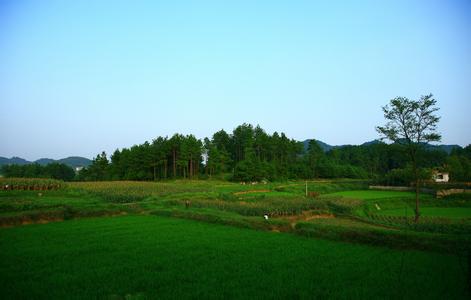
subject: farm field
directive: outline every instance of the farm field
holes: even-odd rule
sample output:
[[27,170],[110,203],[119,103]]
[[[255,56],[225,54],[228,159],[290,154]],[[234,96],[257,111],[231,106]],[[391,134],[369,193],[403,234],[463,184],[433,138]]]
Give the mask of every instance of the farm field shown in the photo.
[[160,296],[164,298],[212,297],[219,298],[302,298],[322,297],[352,298],[467,298],[468,254],[471,250],[471,200],[466,196],[455,196],[437,199],[430,195],[422,195],[422,216],[418,224],[412,222],[414,193],[365,190],[368,184],[359,180],[308,181],[309,198],[305,196],[306,182],[292,182],[257,184],[244,184],[210,180],[200,181],[179,180],[164,182],[100,182],[70,183],[51,190],[0,190],[0,226],[0,244],[1,278],[2,298],[93,298],[142,299]]
[[[369,202],[374,202],[377,206],[378,204],[376,213],[383,215],[394,216],[414,216],[414,206],[411,201],[416,195],[411,192],[389,191],[359,190],[357,191],[346,191],[331,193],[327,195],[332,196],[339,196],[347,198],[360,199]],[[420,196],[421,201],[425,201],[426,206],[421,209],[421,215],[424,217],[439,217],[455,219],[471,218],[471,207],[449,207],[450,203],[447,203],[448,199],[441,200],[435,199],[431,195],[422,193]],[[395,207],[402,206],[399,208],[390,208],[391,204]],[[431,207],[428,205],[440,205],[437,207]]]
[[[449,218],[454,219],[471,218],[471,208],[465,207],[460,208],[452,207],[426,207],[421,210],[421,214],[424,216]],[[380,214],[395,216],[413,215],[414,213],[413,209],[407,207],[407,212],[403,209],[390,209],[381,211]]]
[[95,218],[0,229],[0,263],[2,271],[1,287],[2,299],[60,298],[114,298],[118,299],[177,298],[312,298],[320,297],[341,298],[402,298],[436,298],[465,299],[467,294],[465,261],[456,256],[418,251],[403,251],[299,237],[289,234],[250,230],[186,220],[152,216],[125,216],[119,217]]
[[[411,198],[415,196],[415,194],[411,192],[393,191],[386,191],[366,190],[360,190],[356,191],[344,191],[332,193],[329,195],[336,196],[340,196],[352,198],[365,200],[389,198]],[[421,195],[426,197],[429,198],[429,195]]]

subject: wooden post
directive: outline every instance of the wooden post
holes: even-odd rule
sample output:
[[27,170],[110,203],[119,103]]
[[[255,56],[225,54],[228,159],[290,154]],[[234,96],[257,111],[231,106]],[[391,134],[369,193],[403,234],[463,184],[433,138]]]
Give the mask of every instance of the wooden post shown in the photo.
[[305,182],[305,196],[307,197],[308,196],[308,192],[307,179]]

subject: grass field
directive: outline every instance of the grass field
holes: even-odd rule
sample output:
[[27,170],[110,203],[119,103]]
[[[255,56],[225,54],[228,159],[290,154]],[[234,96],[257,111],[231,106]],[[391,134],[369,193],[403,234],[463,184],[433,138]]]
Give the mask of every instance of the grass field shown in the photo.
[[1,275],[0,286],[2,299],[60,298],[104,298],[127,299],[166,298],[354,298],[467,299],[467,290],[465,261],[456,256],[416,251],[400,251],[379,247],[373,247],[299,237],[288,234],[249,230],[185,220],[150,216],[126,216],[77,220],[39,225],[0,229],[0,257]]
[[[421,218],[419,223],[413,223],[414,194],[407,192],[373,191],[365,190],[365,181],[327,180],[308,182],[308,190],[317,192],[311,197],[305,197],[305,182],[289,182],[248,185],[218,181],[118,182],[96,182],[61,184],[59,189],[36,190],[42,184],[36,180],[33,189],[0,190],[0,228],[0,238],[0,298],[30,299],[45,298],[96,298],[129,299],[164,298],[457,298],[467,298],[468,255],[471,251],[471,198],[467,195],[457,195],[440,199],[421,194]],[[407,209],[408,218],[402,216]]]

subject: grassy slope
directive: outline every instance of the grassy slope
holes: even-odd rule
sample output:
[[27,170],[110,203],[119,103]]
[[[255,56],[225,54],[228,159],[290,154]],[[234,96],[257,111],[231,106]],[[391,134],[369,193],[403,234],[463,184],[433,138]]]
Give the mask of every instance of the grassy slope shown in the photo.
[[[441,217],[454,219],[471,218],[471,208],[467,207],[422,207],[421,210],[421,214],[425,216],[436,217]],[[413,216],[414,212],[412,208],[401,208],[399,209],[391,209],[380,211],[378,211],[378,214],[393,216]]]
[[[410,192],[394,191],[386,191],[366,190],[360,190],[356,191],[347,191],[335,192],[328,195],[335,196],[341,196],[351,198],[368,200],[372,199],[393,198],[411,198],[415,197],[415,194]],[[421,197],[430,197],[427,195],[423,195],[422,193]]]
[[[374,212],[378,214],[392,216],[414,216],[414,202],[415,194],[410,192],[392,191],[383,191],[359,190],[357,191],[343,191],[329,194],[329,196],[340,196],[348,198],[359,199],[366,200],[368,205],[372,207],[373,203],[378,204],[381,209]],[[439,217],[455,219],[471,218],[471,207],[465,207],[466,203],[464,201],[461,203],[455,203],[460,200],[446,199],[436,199],[427,194],[420,194],[421,207],[420,210],[422,216],[431,217]],[[456,205],[463,205],[460,207],[456,207]],[[434,207],[436,206],[444,206],[442,207]]]
[[[111,296],[144,298],[148,297],[171,298],[193,297],[262,298],[313,298],[317,297],[354,298],[397,298],[403,296],[407,298],[467,298],[465,263],[459,257],[415,251],[402,251],[298,237],[293,235],[250,230],[192,221],[151,216],[128,216],[77,220],[41,225],[33,225],[0,229],[0,298],[90,298]],[[405,265],[399,278],[402,257]]]

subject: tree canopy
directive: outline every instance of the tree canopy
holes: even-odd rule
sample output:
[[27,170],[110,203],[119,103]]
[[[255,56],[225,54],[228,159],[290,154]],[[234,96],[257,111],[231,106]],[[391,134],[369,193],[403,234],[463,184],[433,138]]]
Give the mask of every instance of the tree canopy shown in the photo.
[[[410,169],[410,163],[407,152],[399,138],[396,143],[388,144],[378,141],[359,146],[349,146],[337,147],[325,152],[315,140],[310,140],[305,150],[303,143],[289,138],[283,133],[274,132],[270,134],[260,127],[244,123],[229,133],[222,129],[214,133],[212,137],[201,140],[192,135],[176,134],[170,137],[158,137],[149,142],[115,151],[109,160],[103,152],[93,160],[93,165],[79,173],[79,180],[161,180],[177,178],[199,179],[204,178],[214,178],[244,181],[328,178],[369,178],[385,184],[411,184],[407,177],[397,177]],[[460,151],[449,155],[443,151],[423,148],[418,148],[418,161],[423,168],[445,167],[450,162],[455,169],[455,173],[462,181],[471,175],[461,167],[461,162],[466,162],[467,158]]]
[[419,182],[421,178],[421,165],[419,160],[425,143],[440,141],[441,137],[436,131],[437,125],[440,117],[435,114],[439,109],[436,105],[436,101],[431,93],[430,95],[421,96],[419,100],[410,100],[404,97],[398,97],[390,100],[390,104],[383,107],[384,117],[388,122],[383,126],[378,126],[377,130],[382,137],[404,146],[405,150],[409,157],[415,184],[416,198],[415,218],[417,222],[420,216],[419,207]]

